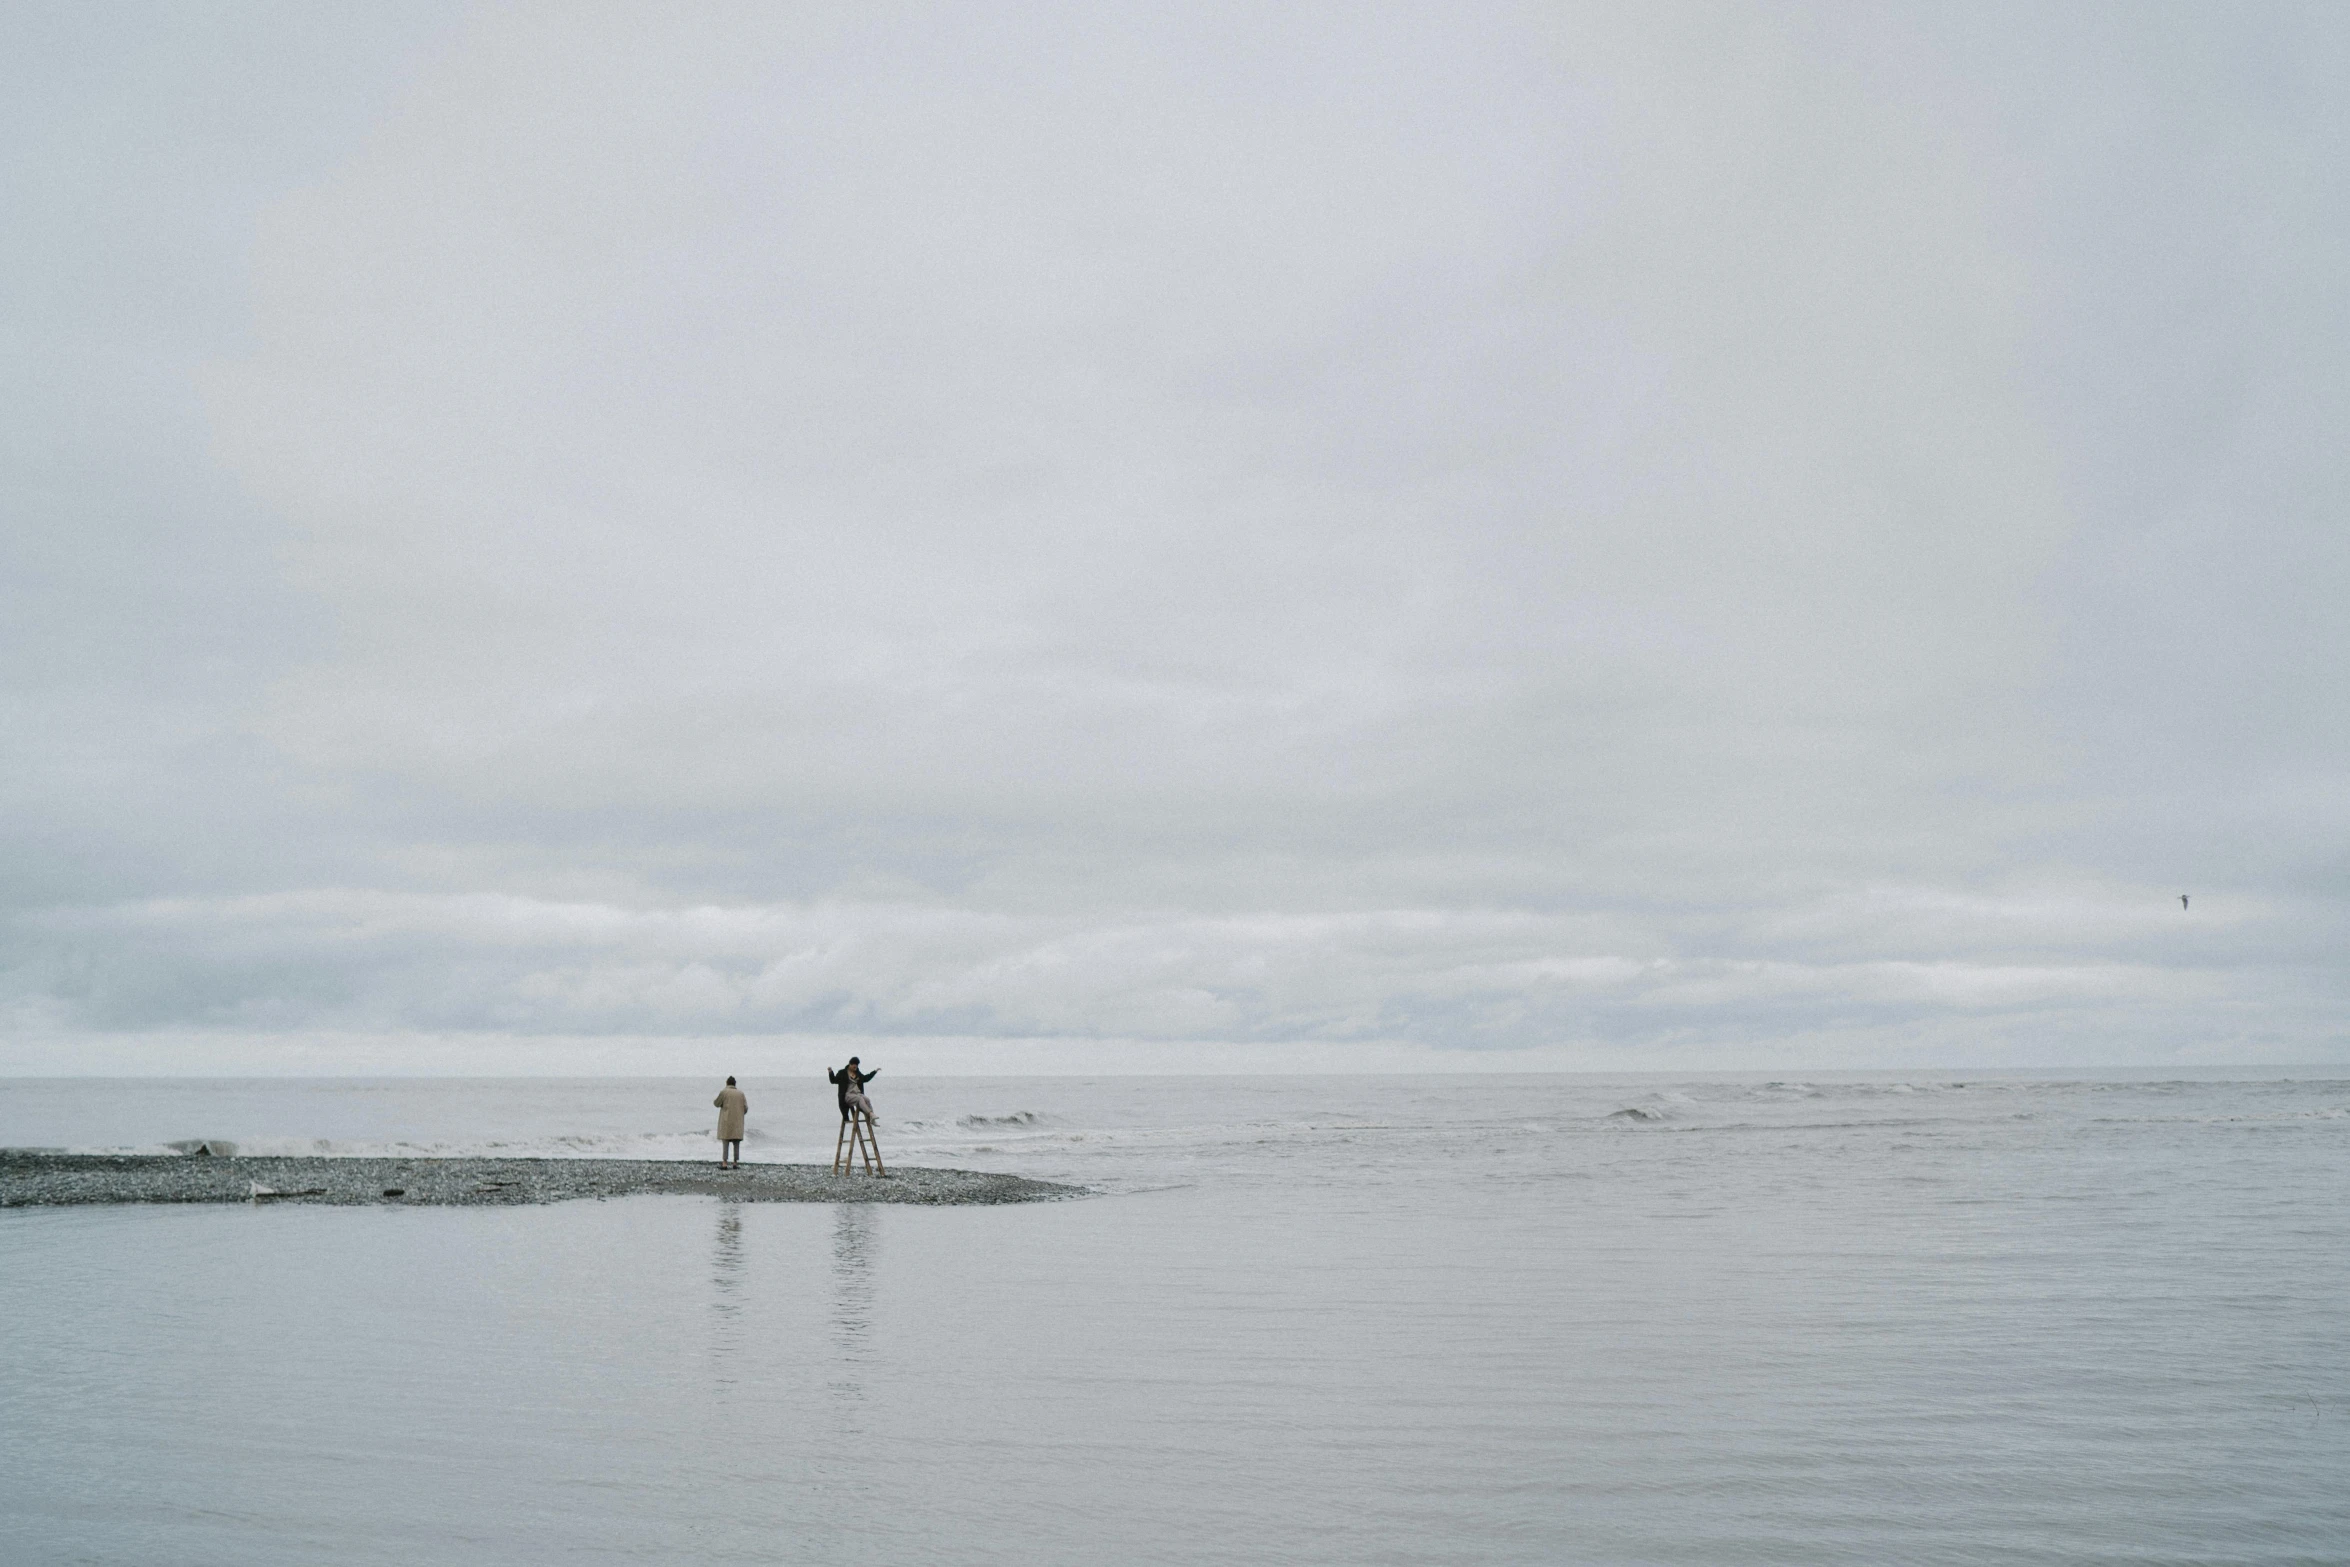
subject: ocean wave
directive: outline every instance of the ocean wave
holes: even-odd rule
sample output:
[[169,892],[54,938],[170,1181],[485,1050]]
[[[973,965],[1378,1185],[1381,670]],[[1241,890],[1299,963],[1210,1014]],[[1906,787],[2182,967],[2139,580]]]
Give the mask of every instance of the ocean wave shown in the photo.
[[2326,1107],[2303,1110],[2260,1111],[2199,1115],[2108,1116],[2091,1118],[2090,1125],[2286,1125],[2350,1119],[2350,1107]]
[[[68,1147],[59,1151],[88,1154],[209,1156],[263,1158],[453,1158],[476,1157],[566,1159],[696,1160],[714,1157],[714,1131],[698,1127],[690,1131],[589,1134],[554,1134],[519,1138],[357,1139],[244,1137],[239,1139],[192,1138],[149,1144],[93,1144]],[[783,1144],[785,1140],[751,1127],[744,1138],[745,1146]],[[812,1140],[803,1138],[787,1144],[796,1151]]]
[[1679,1088],[1666,1088],[1640,1096],[1601,1118],[1607,1121],[1636,1124],[1657,1123],[1681,1118],[1692,1113],[1702,1114],[1705,1108],[1698,1098]]

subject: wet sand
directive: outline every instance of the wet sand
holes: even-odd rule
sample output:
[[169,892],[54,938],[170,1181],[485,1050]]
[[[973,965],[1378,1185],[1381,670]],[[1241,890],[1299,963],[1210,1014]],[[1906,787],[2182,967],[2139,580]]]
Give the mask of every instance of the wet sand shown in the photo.
[[1001,1174],[929,1168],[897,1168],[885,1177],[833,1175],[827,1166],[752,1163],[723,1172],[715,1164],[660,1160],[282,1157],[175,1155],[100,1155],[0,1149],[0,1207],[241,1202],[361,1205],[473,1206],[537,1204],[649,1194],[726,1196],[744,1201],[980,1205],[1052,1200],[1082,1195],[1083,1188]]

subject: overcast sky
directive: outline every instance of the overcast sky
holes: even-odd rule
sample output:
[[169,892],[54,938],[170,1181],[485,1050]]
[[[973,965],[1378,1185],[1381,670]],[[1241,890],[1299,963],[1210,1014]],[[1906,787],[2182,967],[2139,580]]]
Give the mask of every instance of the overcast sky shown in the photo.
[[90,5],[0,8],[0,1072],[790,1072],[847,1050],[916,1071],[2350,1063],[2350,12],[2337,5],[1107,6]]

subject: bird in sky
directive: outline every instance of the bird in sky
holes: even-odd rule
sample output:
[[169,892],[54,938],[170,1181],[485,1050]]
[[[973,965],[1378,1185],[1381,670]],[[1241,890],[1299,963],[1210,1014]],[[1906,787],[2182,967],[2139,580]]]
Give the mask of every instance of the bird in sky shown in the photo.
[[2182,911],[2186,911],[2189,906],[2189,895],[2181,894],[2180,899]]

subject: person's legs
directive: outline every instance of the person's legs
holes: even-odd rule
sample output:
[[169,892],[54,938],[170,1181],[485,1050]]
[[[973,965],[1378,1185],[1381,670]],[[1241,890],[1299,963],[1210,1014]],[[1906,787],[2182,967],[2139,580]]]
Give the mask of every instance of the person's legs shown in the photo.
[[740,1140],[723,1140],[722,1146],[721,1168],[729,1168],[740,1164]]

